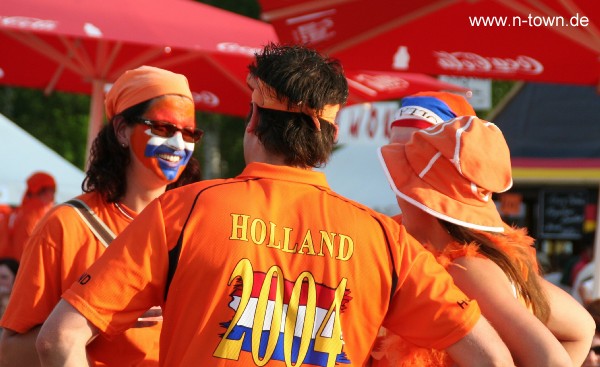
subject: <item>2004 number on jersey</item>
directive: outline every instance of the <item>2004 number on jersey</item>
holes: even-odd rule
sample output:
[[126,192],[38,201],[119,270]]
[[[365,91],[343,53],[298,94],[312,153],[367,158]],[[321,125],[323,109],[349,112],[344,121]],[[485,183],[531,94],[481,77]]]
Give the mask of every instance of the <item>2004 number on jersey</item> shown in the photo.
[[284,361],[287,366],[299,367],[305,363],[320,366],[333,367],[336,363],[349,363],[342,352],[343,342],[340,318],[340,311],[346,291],[347,278],[343,278],[335,289],[316,283],[312,274],[304,271],[293,281],[286,280],[281,268],[275,265],[270,267],[267,272],[254,272],[251,262],[247,259],[242,259],[237,264],[230,277],[228,285],[236,282],[232,295],[233,299],[229,306],[235,310],[232,320],[223,325],[227,328],[213,355],[219,358],[236,360],[243,351],[250,352],[256,365],[263,366],[272,360]]

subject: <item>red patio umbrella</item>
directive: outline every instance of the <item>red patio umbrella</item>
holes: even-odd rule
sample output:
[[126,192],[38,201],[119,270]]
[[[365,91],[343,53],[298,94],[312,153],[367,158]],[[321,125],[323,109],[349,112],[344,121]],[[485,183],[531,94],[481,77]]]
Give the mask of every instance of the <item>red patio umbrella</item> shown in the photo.
[[289,0],[284,2],[276,0],[259,0],[263,9],[262,18],[274,25],[281,41],[307,42],[342,61],[347,68],[420,72],[435,75],[444,74],[491,78],[589,85],[599,85],[600,78],[600,0],[422,0],[418,1],[398,0]]
[[268,42],[278,40],[273,27],[265,23],[190,0],[60,0],[2,0],[0,4],[0,47],[4,53],[0,60],[0,84],[43,89],[49,94],[54,90],[91,94],[90,124],[88,136],[88,146],[102,125],[104,89],[126,70],[144,65],[161,67],[187,75],[194,95],[197,109],[233,115],[243,116],[247,113],[250,94],[245,82],[248,64],[255,52]]
[[388,72],[364,70],[346,70],[345,73],[348,81],[349,89],[349,96],[347,105],[368,102],[380,101],[398,99],[421,91],[434,90],[441,90],[452,91],[469,97],[470,90],[461,86],[444,82],[430,76],[424,74],[403,72]]

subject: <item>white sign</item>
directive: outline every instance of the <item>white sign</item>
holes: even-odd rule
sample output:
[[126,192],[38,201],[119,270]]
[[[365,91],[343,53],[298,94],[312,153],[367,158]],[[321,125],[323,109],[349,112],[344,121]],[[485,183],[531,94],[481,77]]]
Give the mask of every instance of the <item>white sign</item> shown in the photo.
[[439,75],[439,80],[457,85],[462,86],[471,90],[472,94],[468,99],[468,101],[475,110],[487,110],[492,108],[492,84],[491,79],[486,79],[467,77],[459,77]]
[[389,133],[389,125],[399,107],[399,102],[380,102],[376,103],[368,103],[355,105],[343,108],[338,114],[337,121],[339,128],[339,137],[338,142],[341,144],[367,144],[375,146],[380,146],[388,143]]

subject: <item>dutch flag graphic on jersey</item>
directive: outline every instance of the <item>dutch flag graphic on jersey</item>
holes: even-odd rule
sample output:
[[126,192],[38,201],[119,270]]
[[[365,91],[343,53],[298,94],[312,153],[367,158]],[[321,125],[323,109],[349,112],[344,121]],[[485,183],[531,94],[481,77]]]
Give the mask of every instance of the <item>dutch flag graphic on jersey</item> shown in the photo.
[[[236,324],[231,328],[231,320],[220,324],[229,331],[223,336],[230,340],[241,341],[241,352],[257,353],[260,359],[287,361],[295,366],[310,365],[325,367],[334,364],[350,364],[343,351],[343,342],[339,322],[340,315],[336,315],[335,309],[342,313],[351,297],[343,282],[344,288],[335,289],[314,282],[312,275],[306,273],[295,281],[280,279],[272,274],[268,275],[263,272],[253,272],[252,289],[249,295],[243,296],[244,280],[239,278],[231,295],[232,299],[228,306],[238,315]],[[277,321],[275,315],[280,315],[280,321]],[[291,324],[286,326],[286,321]]]

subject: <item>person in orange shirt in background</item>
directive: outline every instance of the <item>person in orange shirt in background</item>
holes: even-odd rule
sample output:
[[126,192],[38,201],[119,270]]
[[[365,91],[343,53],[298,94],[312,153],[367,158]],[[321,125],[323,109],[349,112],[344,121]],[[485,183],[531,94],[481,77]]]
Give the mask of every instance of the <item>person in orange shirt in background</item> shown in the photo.
[[390,218],[331,191],[323,173],[313,169],[325,164],[331,156],[337,135],[336,114],[349,96],[347,82],[340,64],[306,47],[269,44],[254,58],[247,81],[252,91],[248,121],[244,136],[245,170],[233,179],[204,181],[167,192],[151,203],[111,245],[103,256],[65,294],[41,329],[36,345],[44,366],[85,365],[84,346],[97,335],[111,337],[129,328],[147,307],[160,303],[164,308],[160,350],[160,365],[166,367],[201,366],[365,366],[381,324],[419,345],[446,349],[461,366],[514,366],[508,350],[479,311],[477,303],[466,298],[436,259]]
[[34,172],[27,180],[27,188],[20,205],[14,214],[14,219],[11,219],[9,225],[10,241],[9,250],[7,256],[20,261],[25,244],[31,235],[35,226],[40,220],[51,208],[54,204],[56,188],[56,182],[51,174],[44,172]]
[[[85,209],[81,212],[73,206],[56,205],[38,225],[26,245],[19,271],[7,309],[0,323],[5,330],[0,341],[0,366],[33,366],[41,365],[35,348],[35,340],[41,326],[63,294],[93,262],[103,254],[114,236],[122,232],[148,203],[165,191],[200,179],[200,164],[191,156],[203,132],[196,127],[194,104],[186,76],[154,67],[143,66],[126,72],[118,78],[106,95],[105,104],[106,115],[109,121],[101,130],[93,142],[88,169],[82,186],[84,194],[77,197],[79,205]],[[100,336],[92,342],[82,351],[90,366],[134,367],[152,367],[158,364],[158,348],[161,322],[142,319],[139,325],[110,339]],[[96,216],[104,227],[99,229],[94,227],[84,213]],[[151,309],[145,316],[156,316],[161,310]]]

